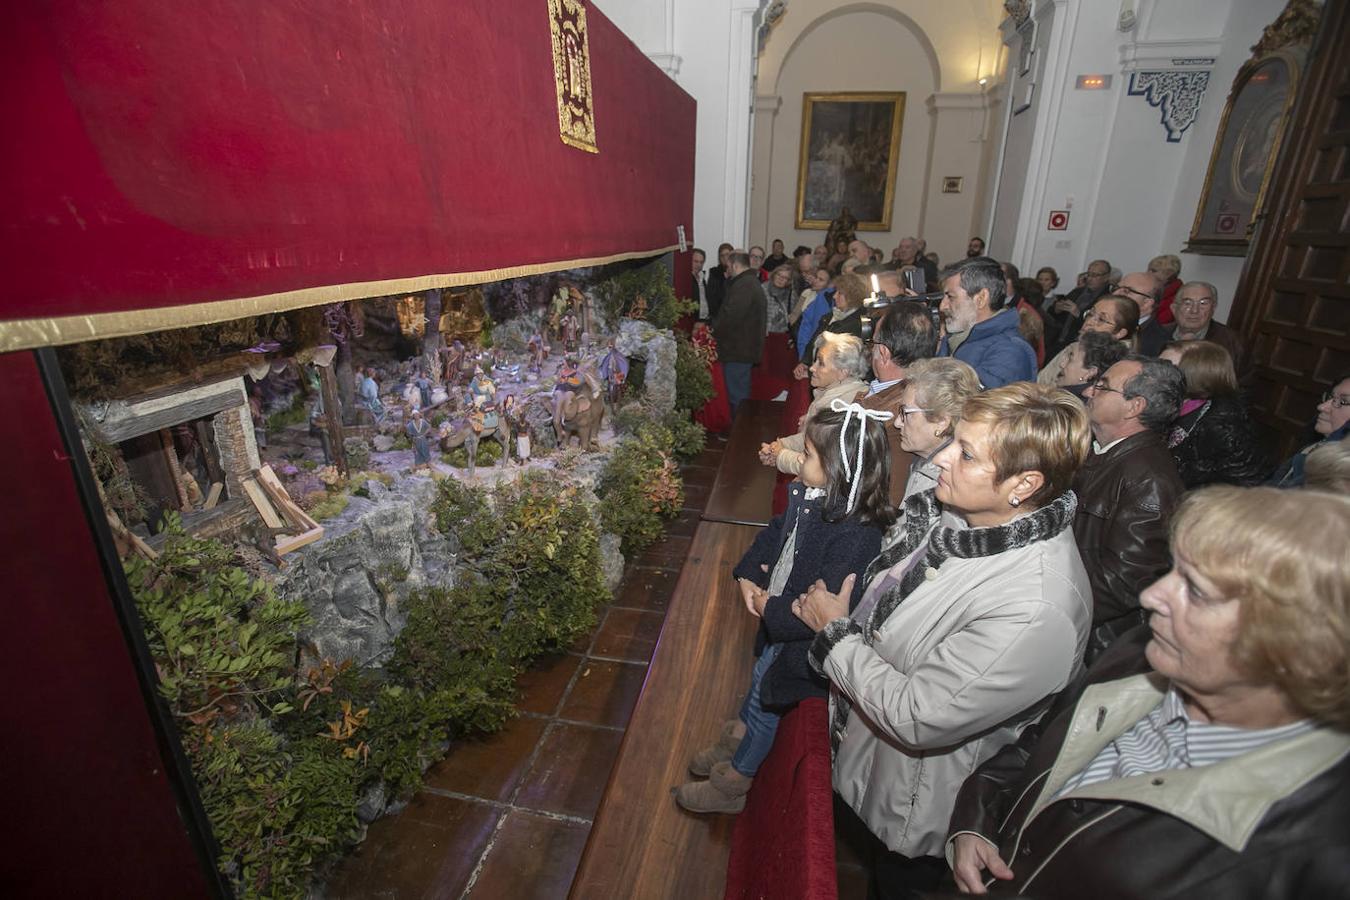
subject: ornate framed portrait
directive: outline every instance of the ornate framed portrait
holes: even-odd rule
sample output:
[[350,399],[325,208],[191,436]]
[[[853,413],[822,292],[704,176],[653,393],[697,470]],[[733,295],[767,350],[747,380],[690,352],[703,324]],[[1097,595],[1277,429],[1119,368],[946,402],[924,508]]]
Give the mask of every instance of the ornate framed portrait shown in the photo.
[[861,92],[853,93],[804,93],[795,226],[800,229],[826,229],[845,207],[863,230],[890,230],[905,99],[905,93]]
[[1239,70],[1225,105],[1186,251],[1214,255],[1243,256],[1247,253],[1251,229],[1262,208],[1265,194],[1297,91],[1301,58],[1293,52],[1275,51],[1250,60]]

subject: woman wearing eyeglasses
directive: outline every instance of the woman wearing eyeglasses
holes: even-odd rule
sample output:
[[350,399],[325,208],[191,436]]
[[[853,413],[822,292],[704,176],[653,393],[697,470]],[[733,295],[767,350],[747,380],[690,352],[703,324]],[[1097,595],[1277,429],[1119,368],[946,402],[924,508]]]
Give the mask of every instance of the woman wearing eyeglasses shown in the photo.
[[1343,440],[1350,436],[1350,373],[1346,373],[1335,381],[1332,390],[1324,394],[1321,402],[1317,407],[1317,416],[1314,426],[1315,431],[1324,437],[1319,441],[1305,447],[1282,464],[1266,483],[1282,487],[1300,487],[1304,485],[1306,459],[1309,453],[1323,445]]
[[980,383],[975,370],[967,364],[953,358],[918,359],[908,367],[900,398],[900,411],[893,423],[901,433],[900,448],[913,456],[904,493],[904,498],[936,487],[939,471],[932,458],[948,445],[966,400],[980,392]]

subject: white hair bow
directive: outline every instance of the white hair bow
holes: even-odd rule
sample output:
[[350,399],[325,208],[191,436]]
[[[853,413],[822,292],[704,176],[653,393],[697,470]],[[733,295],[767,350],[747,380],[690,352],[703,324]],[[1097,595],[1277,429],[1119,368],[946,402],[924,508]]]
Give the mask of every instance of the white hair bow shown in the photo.
[[[839,435],[839,447],[846,477],[851,484],[846,514],[851,514],[854,508],[859,487],[865,439],[866,421],[870,419],[885,423],[893,418],[893,413],[877,410],[869,409],[856,402],[849,402],[836,398],[831,401],[831,410],[846,413]],[[846,444],[846,439],[848,426],[855,416],[859,419],[859,429],[855,461],[851,467]]]

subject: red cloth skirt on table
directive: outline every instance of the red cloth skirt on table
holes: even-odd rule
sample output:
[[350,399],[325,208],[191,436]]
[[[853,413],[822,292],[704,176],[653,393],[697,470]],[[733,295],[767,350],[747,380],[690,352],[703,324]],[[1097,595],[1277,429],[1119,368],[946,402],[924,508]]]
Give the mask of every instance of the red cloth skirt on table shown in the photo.
[[750,399],[761,400],[772,400],[789,387],[789,382],[793,380],[790,374],[799,360],[789,341],[789,335],[784,332],[766,334],[761,363],[752,370]]
[[725,381],[720,364],[714,362],[710,366],[714,395],[702,408],[694,413],[694,419],[704,427],[708,432],[722,434],[729,432],[731,425],[731,416]]
[[837,898],[835,847],[827,700],[810,697],[782,717],[772,749],[755,776],[743,811],[735,819],[724,895],[725,900],[832,900]]

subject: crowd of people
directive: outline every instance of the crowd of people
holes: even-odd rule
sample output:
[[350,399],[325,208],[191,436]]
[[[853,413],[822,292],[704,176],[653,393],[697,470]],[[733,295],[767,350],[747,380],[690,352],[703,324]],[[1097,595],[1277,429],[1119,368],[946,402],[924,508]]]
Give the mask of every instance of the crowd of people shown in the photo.
[[1236,333],[1213,318],[1219,297],[1214,284],[1180,279],[1180,259],[1167,254],[1126,275],[1095,259],[1065,295],[1050,267],[1026,280],[972,238],[967,257],[939,272],[920,241],[906,237],[886,264],[861,240],[795,251],[719,248],[719,263],[703,278],[703,252],[693,251],[701,315],[711,323],[732,409],[744,401],[767,334],[784,335],[811,399],[794,431],[760,447],[760,462],[793,476],[785,511],[763,530],[734,573],[746,609],[761,625],[742,711],[689,764],[695,779],[677,789],[675,801],[694,813],[738,813],[772,744],[780,716],[807,697],[829,697],[834,792],[869,835],[873,897],[1005,892],[1045,897],[1345,897],[1350,883],[1350,494],[1350,371],[1332,381],[1317,408],[1316,439],[1276,468],[1261,445],[1244,401],[1251,363]]

